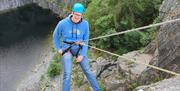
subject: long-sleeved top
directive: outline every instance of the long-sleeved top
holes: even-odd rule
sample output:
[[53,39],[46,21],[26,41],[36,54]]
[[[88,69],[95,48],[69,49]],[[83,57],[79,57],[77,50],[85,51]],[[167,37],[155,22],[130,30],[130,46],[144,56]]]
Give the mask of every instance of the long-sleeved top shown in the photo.
[[74,23],[71,19],[72,15],[69,15],[69,16],[62,20],[58,22],[58,23],[53,33],[53,38],[54,46],[57,52],[59,50],[64,50],[69,47],[69,45],[61,41],[72,42],[83,41],[85,45],[83,46],[80,52],[80,55],[85,56],[87,55],[88,46],[85,46],[88,45],[89,33],[89,25],[87,21],[83,19],[81,19],[81,21],[77,23]]

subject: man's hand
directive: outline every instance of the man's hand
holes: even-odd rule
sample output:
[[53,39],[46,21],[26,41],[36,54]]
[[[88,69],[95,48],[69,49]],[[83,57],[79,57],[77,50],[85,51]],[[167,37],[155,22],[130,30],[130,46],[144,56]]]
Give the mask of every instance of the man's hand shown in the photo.
[[57,51],[59,52],[57,53],[62,54],[62,50],[61,49]]
[[76,44],[77,45],[78,45],[82,42],[78,41],[74,43]]
[[81,62],[83,60],[83,56],[79,55],[76,59],[77,62]]

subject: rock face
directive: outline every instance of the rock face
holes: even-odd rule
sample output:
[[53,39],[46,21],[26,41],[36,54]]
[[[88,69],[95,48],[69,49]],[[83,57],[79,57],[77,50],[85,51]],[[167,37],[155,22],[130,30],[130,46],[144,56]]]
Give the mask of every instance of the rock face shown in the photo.
[[75,1],[80,1],[85,3],[88,1],[86,0],[0,0],[0,11],[6,11],[4,10],[12,9],[23,6],[28,4],[35,3],[41,7],[43,7],[43,8],[52,10],[53,12],[57,14],[61,14],[60,16],[64,17],[62,16],[67,13],[67,11],[68,5],[72,5]]
[[63,7],[61,7],[57,4],[62,3],[63,0],[1,0],[0,3],[0,11],[2,11],[15,8],[23,6],[28,4],[35,3],[41,7],[52,10],[53,12],[58,14],[62,13]]
[[[157,55],[157,58],[152,60],[152,64],[157,65],[166,69],[179,73],[180,61],[180,21],[174,23],[162,25],[158,33],[158,46],[156,49],[157,52],[154,53],[154,55]],[[175,77],[173,78],[168,79],[149,85],[145,86],[141,86],[137,88],[134,90],[132,91],[180,91],[180,79],[179,77]],[[160,8],[160,17],[162,21],[166,21],[168,20],[180,18],[180,1],[178,0],[164,0]],[[156,71],[158,70],[149,69],[142,74],[144,75],[140,77],[140,80],[144,82],[141,83],[145,84],[149,84],[149,81],[152,81],[154,78],[158,78],[160,81],[160,79],[170,77],[169,74],[168,74],[161,72]],[[158,54],[155,54],[156,53]],[[153,61],[154,60],[156,61]]]
[[0,11],[1,11],[9,9],[15,8],[26,5],[27,4],[33,3],[31,2],[34,0],[0,0]]
[[33,0],[32,4],[33,3],[35,3],[41,7],[48,9],[49,9],[55,13],[58,14],[60,14],[64,13],[64,6],[66,5],[63,5],[63,0]]
[[[164,80],[161,79],[168,77],[171,77],[166,74],[167,73],[160,72],[157,70],[152,69],[144,67],[138,64],[119,58],[117,62],[113,62],[103,61],[103,59],[99,59],[104,62],[99,63],[96,70],[97,70],[97,76],[103,79],[104,83],[107,88],[107,91],[125,91],[130,90],[128,86],[132,84],[133,82],[129,80],[134,80],[138,77],[143,79],[138,79],[143,81],[142,83],[138,81],[137,82],[142,85],[146,84],[150,84],[152,82],[157,82],[155,84],[144,86],[139,87],[134,90],[135,91],[180,91],[180,78],[176,77]],[[158,44],[157,48],[155,44],[147,48],[151,48],[151,50],[145,53],[149,53],[153,55],[150,55],[140,54],[137,52],[132,52],[122,56],[138,61],[147,63],[148,65],[150,60],[151,61],[150,63],[157,66],[164,67],[169,70],[179,73],[178,68],[179,70],[180,64],[180,21],[177,22],[160,26],[160,29],[158,33]],[[166,21],[168,20],[180,18],[180,1],[178,0],[164,0],[162,5],[160,9],[160,17],[162,21]],[[163,81],[158,82],[159,80]],[[146,60],[147,58],[147,61],[143,61]],[[151,47],[154,46],[156,47]],[[114,88],[116,89],[111,89]]]
[[152,60],[153,56],[149,54],[142,54],[138,51],[133,51],[135,52],[131,52],[127,54],[123,55],[125,57],[135,61],[138,62],[138,63],[133,62],[129,60],[125,60],[121,58],[117,59],[119,60],[119,66],[120,66],[122,71],[125,72],[126,72],[127,75],[131,76],[131,79],[137,79],[135,78],[140,76],[139,75],[148,67],[142,64],[137,64],[140,63],[149,64],[150,61]]
[[180,91],[180,77],[172,77],[174,78],[166,79],[164,80],[151,85],[143,86],[141,86],[137,88],[134,90],[132,91]]
[[[158,41],[159,59],[159,66],[163,67],[172,62],[173,62],[180,64],[180,62],[178,63],[178,62],[180,59],[180,21],[177,22],[169,24],[162,25],[160,28],[158,35]],[[160,18],[163,20],[161,21],[166,21],[168,20],[180,18],[180,1],[178,0],[164,0],[163,3],[160,8]]]
[[[133,87],[132,86],[134,85],[134,81],[141,73],[142,72],[147,68],[146,66],[139,64],[120,58],[119,58],[115,61],[113,61],[111,57],[107,56],[109,57],[103,58],[105,57],[100,57],[96,59],[89,59],[92,70],[95,75],[100,82],[100,86],[103,87],[105,87],[105,91],[131,91]],[[74,74],[72,74],[72,80],[71,87],[71,91],[92,91],[92,89],[91,87],[83,73],[78,73],[83,71],[78,66],[76,63],[76,66],[73,67],[73,70]],[[59,91],[61,90],[62,78],[62,73],[61,75],[54,79],[51,79],[51,80],[44,77],[44,79],[42,82],[42,87],[40,82],[41,89],[43,88],[44,90],[42,91]],[[148,54],[142,54],[142,53],[138,51],[134,51],[129,53],[123,55],[123,56],[136,61],[148,64],[152,58],[152,55]],[[80,80],[80,76],[76,77],[75,78],[75,75],[76,74],[78,75],[84,76],[81,80],[83,81],[79,83],[80,85],[80,87],[79,88],[75,82],[77,82]],[[33,91],[40,91],[38,90],[34,90],[33,88]],[[95,60],[97,61],[94,61]]]
[[[132,62],[133,61],[126,60],[122,58],[118,58],[117,61],[113,61],[109,59],[99,57],[96,61],[91,64],[92,65],[93,73],[94,71],[97,77],[98,78],[103,81],[104,85],[106,86],[106,90],[109,91],[126,91],[130,90],[130,85],[128,84],[132,84],[131,82],[137,78],[141,73],[142,72],[148,67],[146,66]],[[134,51],[123,55],[123,57],[129,58],[129,59],[144,63],[149,64],[150,60],[152,59],[152,55],[148,54],[143,54],[138,51]]]
[[[32,83],[37,82],[41,75],[42,74],[46,72],[48,65],[49,60],[52,58],[51,48],[49,43],[44,37],[42,38],[33,38],[33,37],[25,40],[20,43],[17,43],[13,45],[8,48],[0,47],[0,87],[0,91],[15,91],[20,83],[26,79],[28,79],[26,84],[21,83],[23,84],[21,85],[26,85],[30,86],[31,84]],[[18,91],[28,91],[26,90],[17,90]],[[47,49],[45,50],[42,49]],[[44,64],[42,65],[39,64]]]

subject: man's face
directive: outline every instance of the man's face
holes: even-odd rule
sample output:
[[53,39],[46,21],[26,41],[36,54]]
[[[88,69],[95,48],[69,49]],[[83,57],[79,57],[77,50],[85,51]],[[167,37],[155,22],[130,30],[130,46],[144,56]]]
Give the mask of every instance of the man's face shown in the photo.
[[72,18],[73,22],[77,23],[81,20],[82,16],[82,14],[77,12],[72,12],[73,17],[72,15],[73,20]]

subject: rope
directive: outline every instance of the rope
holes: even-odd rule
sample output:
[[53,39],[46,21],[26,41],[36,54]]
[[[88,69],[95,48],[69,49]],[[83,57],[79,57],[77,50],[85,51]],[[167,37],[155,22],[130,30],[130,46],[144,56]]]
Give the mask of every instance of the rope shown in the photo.
[[100,39],[113,36],[122,34],[134,31],[136,31],[149,28],[159,26],[165,24],[172,23],[180,20],[180,18],[178,18],[176,19],[167,21],[159,23],[149,25],[137,28],[128,30],[121,32],[119,32],[107,35],[97,37],[89,39],[89,41]]
[[131,59],[129,59],[126,57],[121,56],[117,54],[104,50],[93,46],[87,45],[86,45],[83,43],[80,44],[83,45],[84,45],[96,50],[98,50],[105,53],[115,56],[119,57],[120,58],[128,60],[133,62],[147,66],[155,69],[158,70],[171,74],[176,76],[180,76],[180,74],[175,72],[171,71],[158,67],[144,63],[139,62]]
[[[158,23],[145,26],[133,29],[128,30],[121,32],[111,34],[97,37],[89,39],[89,41],[100,39],[113,36],[122,34],[126,33],[140,30],[149,28],[159,26],[165,24],[176,22],[180,20],[180,18],[177,18],[177,19],[165,21],[165,22]],[[129,59],[127,58],[111,52],[98,48],[94,47],[95,46],[86,45],[83,43],[80,44],[83,45],[87,46],[96,50],[98,50],[105,53],[115,56],[117,56],[117,57],[125,59],[133,62],[147,66],[155,69],[158,70],[168,73],[173,75],[180,76],[180,74],[175,72],[171,71],[158,67],[144,63],[139,62],[137,61],[133,61],[135,60]]]

